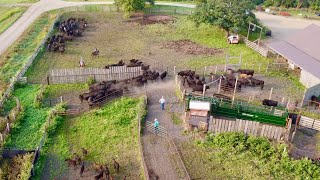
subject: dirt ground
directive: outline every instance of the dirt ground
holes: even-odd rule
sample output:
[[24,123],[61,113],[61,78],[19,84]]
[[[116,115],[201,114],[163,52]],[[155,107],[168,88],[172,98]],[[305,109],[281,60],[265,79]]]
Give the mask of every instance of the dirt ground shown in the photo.
[[205,47],[193,42],[189,40],[179,40],[177,41],[171,41],[163,43],[163,47],[169,49],[173,49],[177,51],[175,52],[182,52],[186,54],[197,55],[204,55],[202,54],[209,55],[213,55],[222,54],[223,52],[223,50],[222,49],[210,48]]
[[159,23],[164,24],[173,23],[175,19],[174,17],[167,15],[157,15],[149,14],[145,15],[140,13],[141,14],[135,13],[137,14],[133,14],[129,20],[126,22],[136,24],[136,23],[140,25],[158,24]]

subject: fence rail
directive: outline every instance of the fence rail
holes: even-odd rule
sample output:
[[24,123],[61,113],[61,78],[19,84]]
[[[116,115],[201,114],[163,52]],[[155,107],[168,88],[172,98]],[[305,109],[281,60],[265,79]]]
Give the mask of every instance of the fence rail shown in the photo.
[[315,119],[306,117],[307,116],[301,116],[299,123],[299,126],[301,126],[312,129],[320,131],[320,120]]
[[97,82],[99,82],[111,80],[121,80],[133,78],[143,74],[142,73],[141,67],[132,67],[120,66],[116,66],[114,67],[110,67],[109,69],[93,68],[88,68],[66,69],[59,69],[51,70],[50,73],[49,77],[47,79],[47,83],[50,84],[81,83],[85,83],[91,78]]
[[270,139],[278,140],[279,141],[286,131],[286,128],[275,126],[264,124],[259,122],[244,120],[239,119],[233,120],[229,120],[213,118],[214,117],[210,116],[209,130],[217,133],[226,132],[244,132],[245,134],[249,134],[255,136],[259,136],[266,137]]
[[257,52],[261,54],[262,56],[267,57],[268,55],[268,49],[265,48],[260,46],[257,44],[253,42],[252,42],[246,38],[243,38],[246,45]]

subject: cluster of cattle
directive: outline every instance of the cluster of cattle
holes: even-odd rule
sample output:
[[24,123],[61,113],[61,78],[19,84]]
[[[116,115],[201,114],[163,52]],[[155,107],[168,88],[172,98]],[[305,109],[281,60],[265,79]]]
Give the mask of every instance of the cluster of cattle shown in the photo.
[[236,81],[236,77],[239,73],[240,74],[237,82],[237,88],[236,86],[237,91],[241,91],[241,87],[244,86],[252,86],[254,87],[259,85],[262,91],[264,87],[264,81],[262,80],[257,79],[253,78],[254,72],[254,70],[250,70],[240,69],[236,71],[229,69],[228,70],[229,74],[226,74],[222,76],[221,85],[221,89],[224,91],[233,91],[234,87],[235,88]]
[[114,80],[110,81],[106,81],[99,83],[95,83],[89,86],[89,92],[81,94],[79,96],[80,101],[83,102],[83,100],[89,101],[88,102],[90,107],[96,105],[100,104],[102,102],[106,99],[112,97],[118,97],[123,95],[123,88],[120,87],[116,85],[118,83]]
[[162,80],[167,76],[167,71],[165,71],[161,73],[157,72],[154,70],[149,70],[150,66],[151,65],[145,65],[143,62],[136,59],[131,59],[129,62],[129,64],[125,64],[121,59],[118,63],[114,64],[109,64],[105,66],[105,69],[110,69],[108,68],[118,66],[122,66],[126,65],[126,67],[141,67],[141,69],[143,72],[143,74],[138,76],[131,79],[126,80],[126,83],[129,84],[136,86],[141,86],[145,84],[148,80],[152,80],[152,81],[156,80],[160,77],[161,81]]
[[[195,71],[189,70],[184,70],[186,71],[182,71],[178,72],[178,75],[182,77],[183,77],[183,84],[184,86],[186,82],[191,89],[192,87],[192,91],[203,91],[203,86],[205,83],[205,77],[200,77],[200,75],[196,74]],[[207,87],[206,85],[206,89],[209,89],[208,85]]]
[[59,31],[59,35],[54,35],[47,39],[46,43],[47,47],[48,50],[51,51],[63,53],[65,50],[65,41],[72,41],[74,37],[78,37],[82,35],[82,33],[87,25],[87,23],[84,18],[77,18],[79,19],[74,18],[70,18],[66,21],[59,22],[56,22],[55,27],[58,27]]
[[131,59],[127,65],[122,61],[124,60],[120,60],[118,63],[114,64],[109,64],[105,66],[105,69],[109,69],[111,67],[120,66],[124,66],[125,64],[128,67],[140,67],[141,65],[141,69],[145,71],[149,69],[150,65],[144,65],[142,61],[135,59]]
[[[85,165],[84,158],[88,156],[88,152],[86,149],[82,148],[81,148],[83,156],[82,157],[75,153],[74,152],[73,158],[71,158],[65,159],[69,167],[73,167],[75,171],[78,165],[81,165],[79,174],[81,178],[82,177],[85,170]],[[107,164],[105,165],[104,165],[93,163],[93,168],[98,174],[95,176],[94,177],[95,180],[111,180],[113,179],[111,175]],[[113,166],[117,174],[120,170],[120,166],[118,162],[113,158]],[[126,176],[122,179],[125,180],[126,180]],[[89,169],[89,167],[86,168]]]

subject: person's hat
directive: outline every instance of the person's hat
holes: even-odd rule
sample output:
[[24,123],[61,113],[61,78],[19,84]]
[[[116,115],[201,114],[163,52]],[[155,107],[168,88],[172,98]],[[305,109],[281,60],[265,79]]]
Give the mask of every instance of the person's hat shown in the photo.
[[157,119],[156,119],[153,121],[157,121]]

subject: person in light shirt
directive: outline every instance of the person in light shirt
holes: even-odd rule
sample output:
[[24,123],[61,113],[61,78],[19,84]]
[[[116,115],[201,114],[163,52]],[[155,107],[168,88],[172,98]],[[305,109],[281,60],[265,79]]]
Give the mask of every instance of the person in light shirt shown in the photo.
[[162,112],[164,109],[165,111],[165,100],[163,96],[161,96],[163,97],[159,100]]

